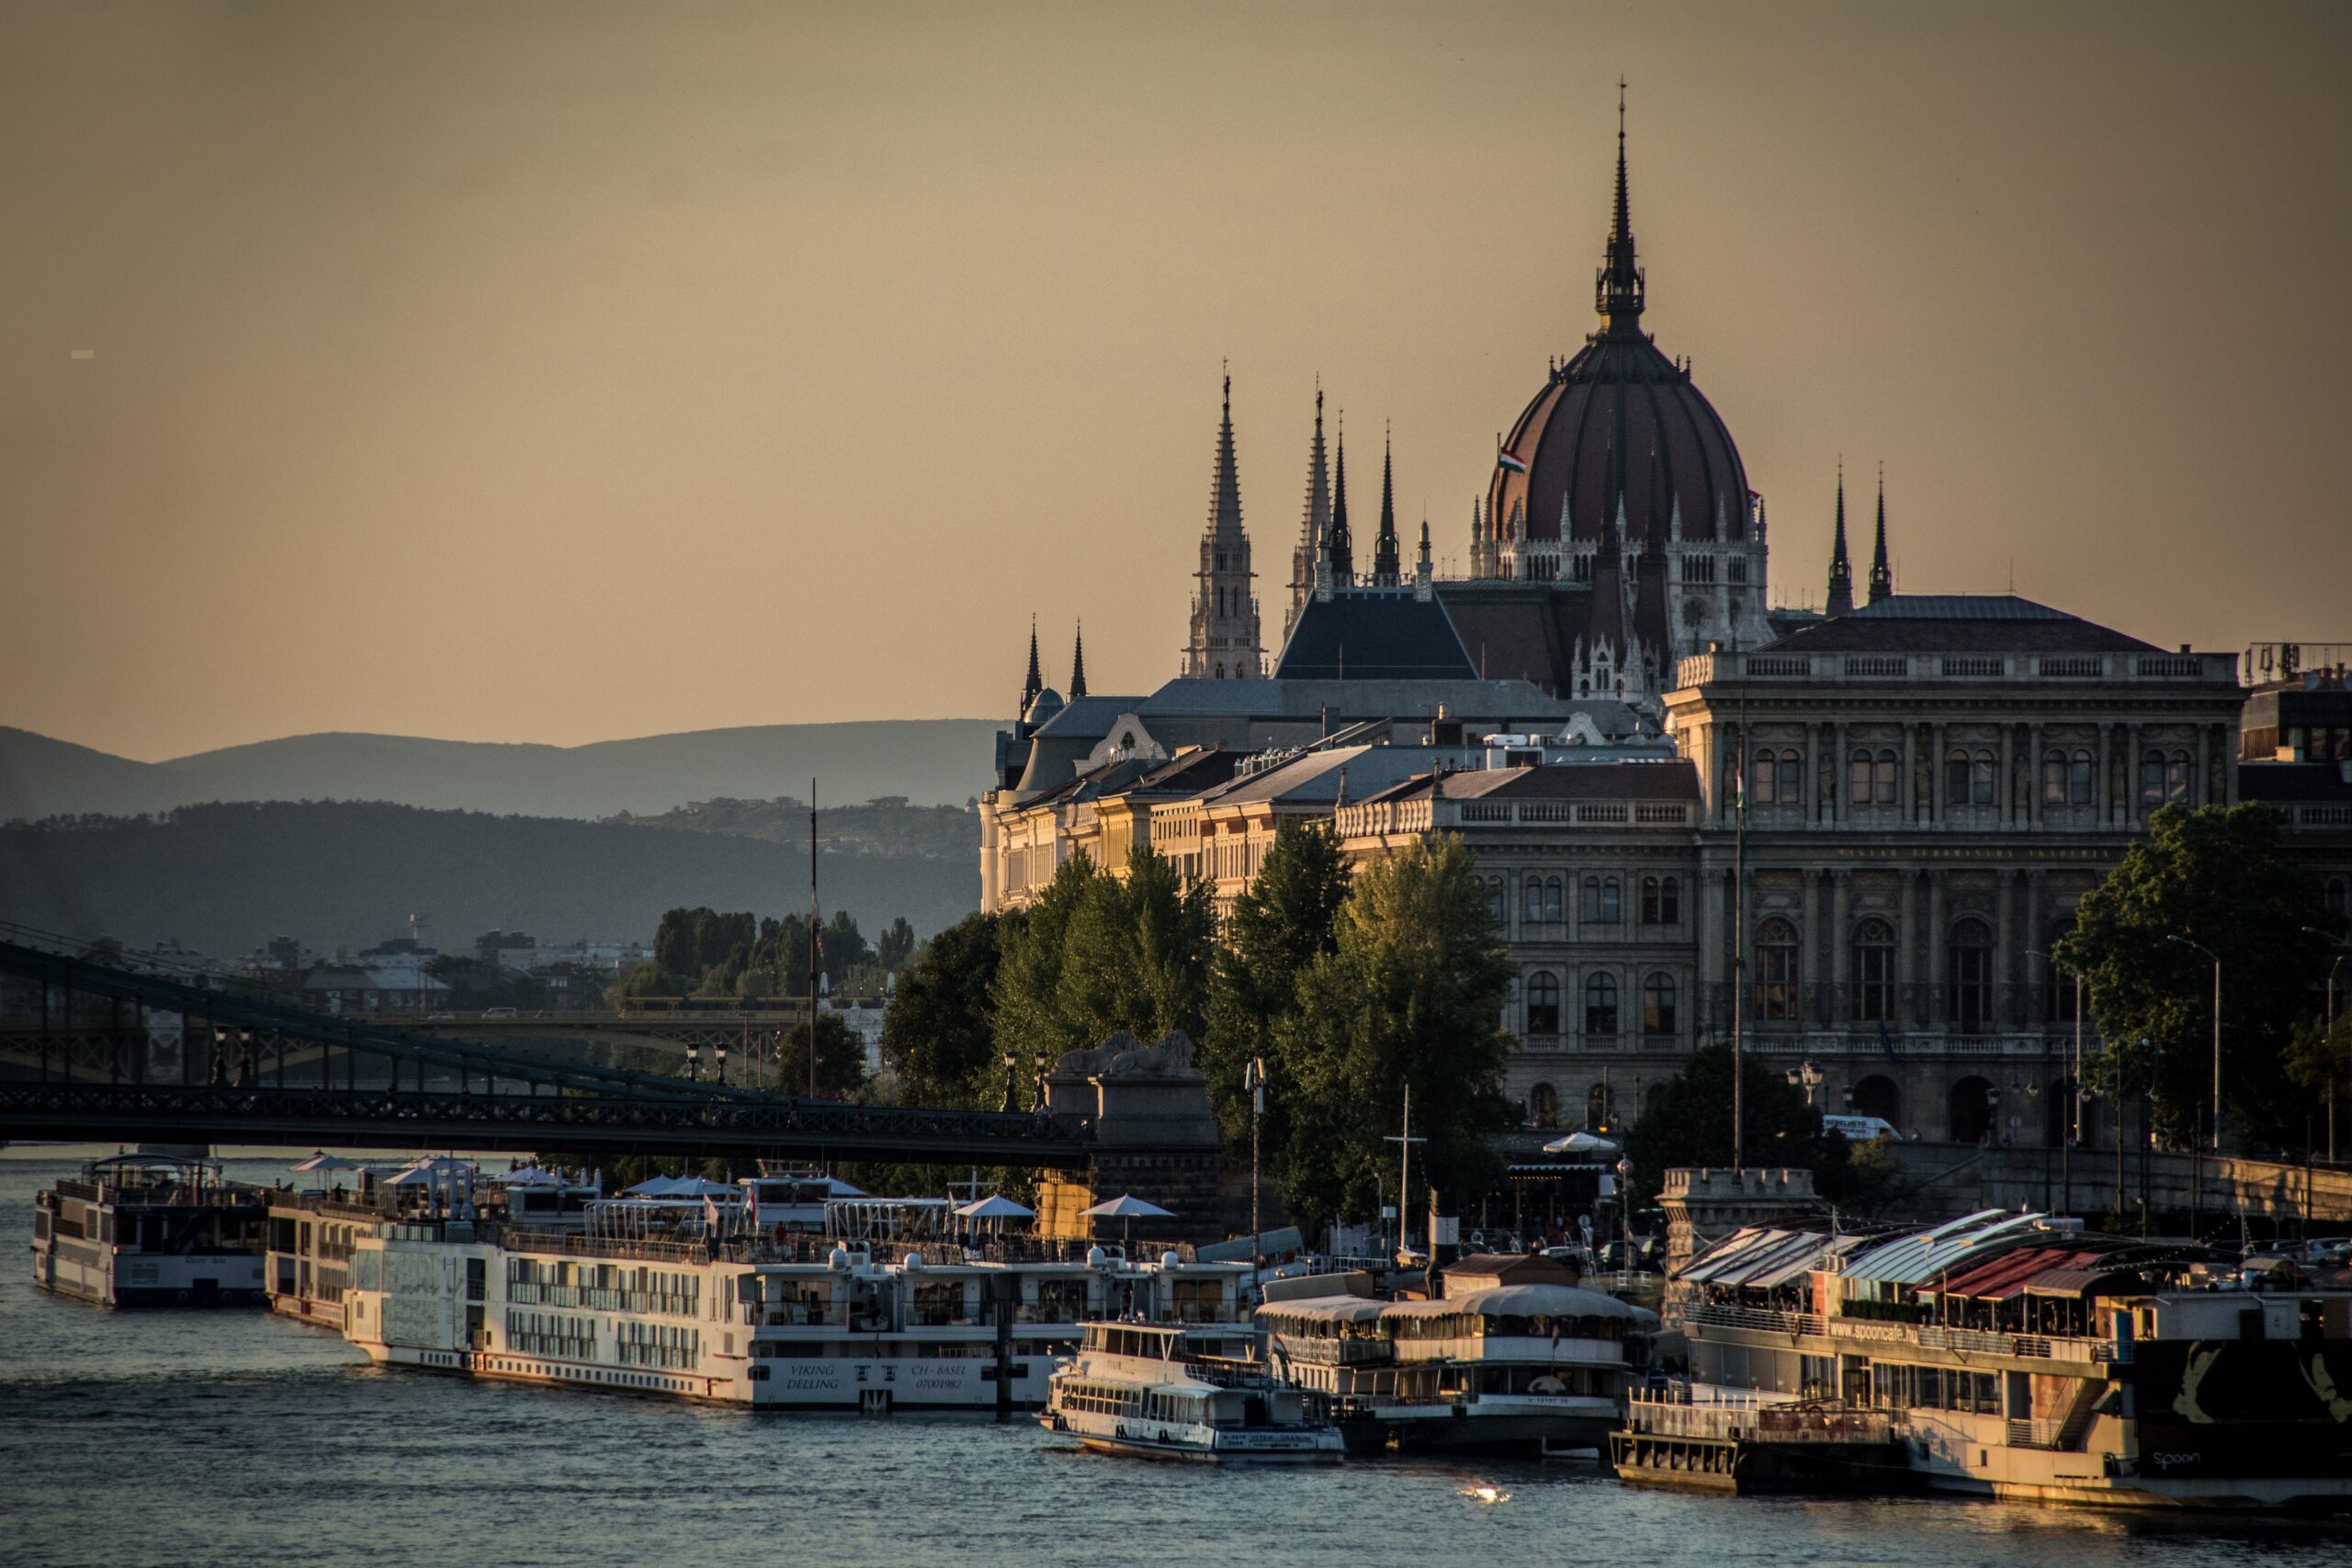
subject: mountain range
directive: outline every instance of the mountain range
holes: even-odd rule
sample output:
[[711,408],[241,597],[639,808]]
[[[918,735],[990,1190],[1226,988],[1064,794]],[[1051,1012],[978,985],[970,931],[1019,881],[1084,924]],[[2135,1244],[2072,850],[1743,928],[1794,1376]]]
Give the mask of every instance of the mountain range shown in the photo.
[[356,733],[306,734],[147,763],[13,728],[0,727],[0,820],[86,814],[136,815],[211,801],[335,800],[379,801],[428,808],[574,818],[663,813],[690,802],[730,795],[762,800],[802,793],[814,776],[821,801],[847,803],[899,795],[916,805],[963,805],[988,786],[993,720],[942,719],[749,727],[676,733],[569,747],[469,742]]

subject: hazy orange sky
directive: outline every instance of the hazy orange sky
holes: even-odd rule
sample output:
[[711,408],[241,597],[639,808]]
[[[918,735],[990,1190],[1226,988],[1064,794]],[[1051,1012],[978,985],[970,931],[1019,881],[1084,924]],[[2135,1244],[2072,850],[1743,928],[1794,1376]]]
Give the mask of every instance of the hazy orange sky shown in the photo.
[[1904,5],[861,6],[514,4],[488,6],[12,5],[0,13],[0,720],[146,759],[293,732],[347,728],[552,743],[751,722],[1007,714],[1035,611],[1056,684],[1082,615],[1093,689],[1148,691],[1173,674],[1208,488],[1220,358],[1231,359],[1243,498],[1272,636],[1298,525],[1316,374],[1356,436],[1358,496],[1371,495],[1381,422],[1394,421],[1400,509],[1458,560],[1496,438],[1586,331],[1607,210],[1618,74],[1630,77],[1634,211],[1659,346],[1690,356],[1770,506],[1775,597],[1819,600],[1838,455],[1863,491],[1883,458],[1901,587],[2021,591],[2161,643],[2351,639],[2344,366],[2352,316],[2352,7]]

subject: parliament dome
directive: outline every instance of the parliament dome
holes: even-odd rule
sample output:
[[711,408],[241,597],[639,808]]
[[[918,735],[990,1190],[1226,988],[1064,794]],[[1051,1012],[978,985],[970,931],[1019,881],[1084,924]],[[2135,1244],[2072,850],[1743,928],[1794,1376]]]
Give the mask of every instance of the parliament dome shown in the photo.
[[1521,518],[1529,542],[1598,543],[1615,521],[1622,491],[1629,549],[1666,546],[1678,506],[1683,540],[1746,541],[1749,534],[1750,501],[1744,467],[1725,424],[1693,383],[1688,367],[1662,353],[1641,327],[1645,288],[1631,231],[1623,126],[1621,122],[1614,218],[1595,293],[1603,325],[1570,360],[1557,364],[1503,442],[1487,498],[1487,525],[1498,541],[1510,539]]

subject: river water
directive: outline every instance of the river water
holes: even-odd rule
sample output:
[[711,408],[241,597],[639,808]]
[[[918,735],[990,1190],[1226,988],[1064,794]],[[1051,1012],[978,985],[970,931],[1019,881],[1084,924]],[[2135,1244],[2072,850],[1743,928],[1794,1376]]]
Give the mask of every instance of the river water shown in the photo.
[[[0,1155],[0,1564],[147,1565],[611,1564],[1057,1564],[1235,1562],[1272,1567],[1403,1563],[1901,1564],[1907,1568],[1983,1563],[2340,1564],[2352,1558],[2342,1526],[2131,1518],[1966,1501],[1720,1499],[1620,1487],[1588,1462],[1358,1461],[1322,1471],[1222,1471],[1102,1458],[1073,1450],[1029,1423],[944,1418],[760,1416],[635,1396],[496,1384],[374,1368],[334,1336],[257,1311],[111,1313],[34,1290],[26,1254],[35,1190],[74,1171],[85,1152],[19,1147]],[[284,1157],[230,1160],[232,1176],[267,1182],[285,1174]]]

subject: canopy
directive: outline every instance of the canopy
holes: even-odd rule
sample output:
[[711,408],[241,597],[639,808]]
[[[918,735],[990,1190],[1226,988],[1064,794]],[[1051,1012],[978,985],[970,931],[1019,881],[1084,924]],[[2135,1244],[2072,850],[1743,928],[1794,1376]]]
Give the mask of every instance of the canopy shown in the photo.
[[676,1192],[684,1179],[665,1176],[655,1176],[625,1190],[628,1196],[666,1196]]
[[558,1187],[569,1185],[562,1177],[541,1167],[526,1166],[508,1171],[492,1179],[509,1187]]
[[1486,1317],[1587,1317],[1637,1321],[1647,1318],[1655,1322],[1655,1315],[1600,1292],[1555,1284],[1526,1284],[1492,1287],[1451,1297],[1385,1303],[1380,1314],[1384,1320],[1476,1314]]
[[1611,1154],[1619,1152],[1620,1144],[1587,1131],[1578,1130],[1543,1145],[1543,1152],[1549,1154],[1585,1153]]
[[1172,1212],[1129,1194],[1123,1194],[1116,1198],[1106,1201],[1080,1212],[1082,1217],[1110,1217],[1133,1218],[1176,1217]]
[[1035,1211],[1000,1195],[993,1195],[967,1204],[954,1211],[960,1217],[976,1220],[984,1219],[1035,1218]]
[[1270,1302],[1257,1308],[1254,1316],[1260,1324],[1279,1330],[1313,1325],[1351,1325],[1375,1322],[1387,1303],[1351,1295],[1339,1295]]
[[469,1172],[476,1169],[470,1163],[448,1156],[424,1156],[410,1162],[401,1168],[401,1174],[404,1176],[413,1173],[429,1173],[445,1176],[462,1171]]
[[294,1172],[304,1173],[328,1171],[348,1171],[367,1168],[363,1162],[348,1159],[343,1156],[329,1154],[322,1150],[290,1167]]
[[450,1179],[459,1173],[472,1174],[471,1168],[458,1162],[446,1160],[414,1166],[405,1168],[388,1179],[387,1186],[426,1186]]

